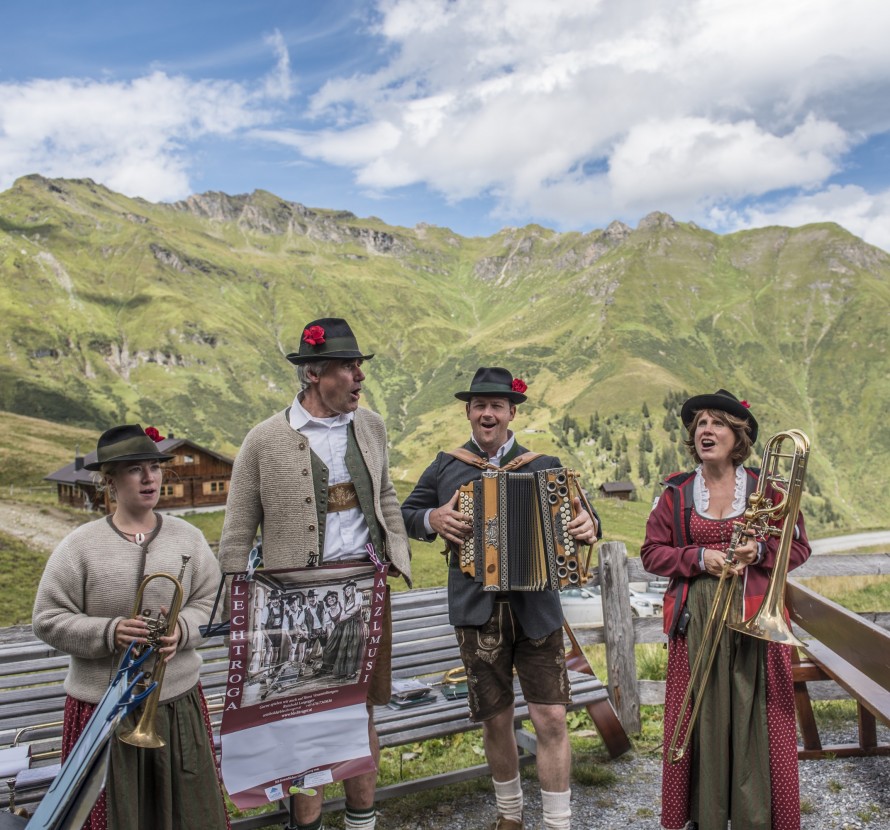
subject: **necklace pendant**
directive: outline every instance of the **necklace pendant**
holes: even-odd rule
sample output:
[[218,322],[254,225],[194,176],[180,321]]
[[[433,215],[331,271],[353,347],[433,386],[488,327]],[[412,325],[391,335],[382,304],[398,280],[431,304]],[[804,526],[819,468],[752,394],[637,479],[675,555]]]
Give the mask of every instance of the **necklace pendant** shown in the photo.
[[134,533],[134,540],[136,544],[141,545],[145,542],[145,534],[141,532]]

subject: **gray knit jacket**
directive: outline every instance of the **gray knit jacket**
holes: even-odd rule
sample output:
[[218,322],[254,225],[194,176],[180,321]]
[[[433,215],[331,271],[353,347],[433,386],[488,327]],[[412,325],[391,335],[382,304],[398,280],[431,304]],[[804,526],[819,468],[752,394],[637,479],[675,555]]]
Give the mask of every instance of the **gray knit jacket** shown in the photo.
[[[84,702],[98,703],[120,663],[122,652],[115,649],[114,634],[117,623],[132,616],[138,587],[144,575],[162,572],[177,578],[182,568],[182,554],[191,555],[182,578],[183,598],[179,619],[181,636],[176,656],[167,664],[160,700],[169,700],[182,694],[197,684],[202,659],[195,649],[202,641],[198,626],[207,624],[220,579],[219,565],[201,532],[181,519],[163,515],[161,529],[149,545],[144,564],[142,546],[124,540],[103,518],[82,526],[70,533],[51,554],[39,584],[32,622],[35,635],[53,647],[72,656],[65,684],[66,693]],[[144,592],[142,607],[157,612],[162,605],[170,607],[175,588],[168,579],[154,579]]]
[[[290,426],[284,410],[252,428],[246,437],[236,458],[227,501],[226,516],[219,550],[220,564],[225,572],[243,571],[258,528],[262,529],[264,566],[269,569],[307,567],[310,553],[319,551],[318,516],[314,496],[309,440]],[[410,585],[410,549],[396,494],[389,475],[386,431],[381,416],[359,407],[353,421],[355,438],[372,480],[375,514],[384,534],[387,557]]]

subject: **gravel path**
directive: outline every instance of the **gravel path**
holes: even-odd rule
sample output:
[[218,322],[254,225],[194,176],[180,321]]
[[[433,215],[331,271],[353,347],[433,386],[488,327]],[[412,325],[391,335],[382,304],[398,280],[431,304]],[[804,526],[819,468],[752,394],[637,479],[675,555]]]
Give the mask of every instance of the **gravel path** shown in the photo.
[[[890,830],[890,756],[800,762],[802,815],[801,830]],[[572,785],[573,830],[616,830],[621,827],[636,830],[659,830],[661,760],[654,754],[630,753],[609,765],[617,778],[613,783],[602,786]],[[421,815],[406,821],[387,821],[387,804],[382,804],[378,824],[381,830],[487,830],[495,817],[493,794],[475,793],[457,803],[444,802]],[[523,779],[527,830],[539,830],[541,811],[539,789],[532,775]],[[856,742],[855,723],[847,729],[823,730],[822,738],[825,745]],[[890,742],[890,729],[879,729],[879,741]]]
[[[34,548],[50,553],[63,538],[81,523],[65,512],[50,506],[39,506],[0,500],[0,527],[5,533],[21,540]],[[96,514],[85,514],[85,518],[95,518]]]

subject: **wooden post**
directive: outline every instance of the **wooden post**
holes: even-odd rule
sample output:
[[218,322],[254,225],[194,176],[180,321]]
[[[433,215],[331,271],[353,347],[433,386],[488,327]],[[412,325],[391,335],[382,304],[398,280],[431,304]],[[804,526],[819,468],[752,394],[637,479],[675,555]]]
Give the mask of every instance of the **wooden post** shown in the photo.
[[608,683],[611,699],[626,733],[637,734],[641,730],[640,707],[637,679],[632,611],[630,606],[626,548],[622,542],[606,542],[599,547],[599,566],[603,608]]

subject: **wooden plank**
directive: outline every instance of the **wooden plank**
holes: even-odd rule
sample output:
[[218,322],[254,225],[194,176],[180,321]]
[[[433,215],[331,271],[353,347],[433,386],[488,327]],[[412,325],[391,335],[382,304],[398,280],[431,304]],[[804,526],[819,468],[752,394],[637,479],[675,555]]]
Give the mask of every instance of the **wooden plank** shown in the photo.
[[[818,576],[840,576],[877,575],[890,574],[890,553],[877,553],[875,554],[813,554],[806,563],[793,571],[794,578],[808,578]],[[630,557],[627,561],[627,574],[630,582],[649,582],[659,577],[646,571],[638,557]],[[595,585],[601,584],[601,577],[594,568],[589,582]]]
[[609,542],[600,546],[599,556],[600,560],[599,570],[603,586],[602,594],[607,666],[610,696],[626,733],[636,734],[641,731],[640,705],[637,689],[637,677],[631,608],[626,599],[628,593],[627,558],[625,544],[618,542]]
[[823,643],[814,640],[806,644],[806,652],[817,663],[843,688],[877,718],[890,726],[890,692],[877,683]]
[[793,579],[807,578],[821,576],[841,576],[890,574],[890,553],[878,553],[876,554],[819,554],[813,555],[802,565],[793,571]]
[[795,708],[797,715],[797,719],[805,750],[821,750],[821,740],[819,736],[806,681],[816,674],[809,669],[815,669],[822,674],[818,667],[808,661],[802,662],[799,649],[793,648],[792,653],[793,686],[795,699]]
[[829,648],[884,690],[890,690],[890,638],[883,629],[819,595],[794,580],[788,580],[786,592],[786,603],[792,619],[810,635]]

